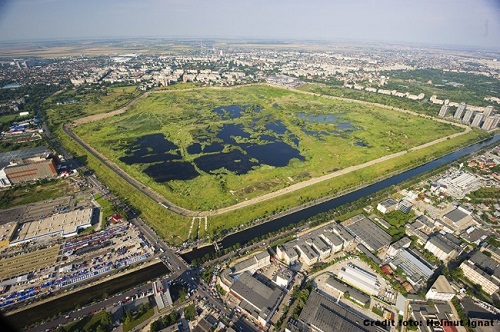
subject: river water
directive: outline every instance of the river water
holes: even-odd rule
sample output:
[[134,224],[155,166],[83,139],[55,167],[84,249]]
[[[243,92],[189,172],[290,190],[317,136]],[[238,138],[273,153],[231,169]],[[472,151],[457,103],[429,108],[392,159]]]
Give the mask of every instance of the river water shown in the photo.
[[[217,244],[222,248],[227,248],[239,243],[243,246],[253,239],[268,233],[277,231],[284,227],[294,224],[349,203],[353,202],[387,188],[393,185],[396,185],[420,174],[430,171],[445,164],[452,162],[464,156],[500,140],[500,134],[481,142],[461,149],[420,166],[385,179],[365,187],[321,203],[259,225],[230,235],[226,237]],[[187,262],[201,258],[205,255],[216,252],[213,245],[203,247],[195,249],[182,255]]]

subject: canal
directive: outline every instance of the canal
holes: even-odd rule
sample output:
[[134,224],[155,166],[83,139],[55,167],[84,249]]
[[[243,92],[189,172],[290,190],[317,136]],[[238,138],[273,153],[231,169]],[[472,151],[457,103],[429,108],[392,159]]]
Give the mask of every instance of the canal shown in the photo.
[[[255,238],[271,232],[275,232],[283,228],[344,205],[358,200],[394,185],[397,185],[411,178],[432,170],[443,165],[454,161],[473,152],[477,151],[484,147],[500,140],[500,135],[495,135],[494,137],[456,151],[417,167],[393,176],[349,193],[287,215],[242,231],[232,234],[226,237],[218,243],[220,248],[228,248],[237,244],[244,245]],[[188,262],[201,258],[208,254],[214,253],[215,249],[213,245],[209,245],[201,248],[194,249],[181,256]]]
[[103,294],[107,294],[112,295],[129,289],[140,284],[147,282],[170,272],[168,268],[161,262],[159,262],[142,269],[95,285],[58,298],[16,313],[12,315],[6,316],[6,319],[14,325],[14,327],[21,329],[22,327],[27,326],[58,314],[67,312],[72,310],[77,306],[83,306],[95,300],[102,299]]

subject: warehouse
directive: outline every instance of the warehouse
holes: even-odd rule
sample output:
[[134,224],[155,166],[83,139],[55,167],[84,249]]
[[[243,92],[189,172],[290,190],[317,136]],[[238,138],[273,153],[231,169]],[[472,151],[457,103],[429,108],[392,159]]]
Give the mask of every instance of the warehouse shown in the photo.
[[377,252],[381,249],[389,245],[391,241],[391,236],[383,230],[367,217],[362,214],[359,214],[345,221],[343,225],[354,237],[368,249],[373,252]]
[[57,214],[43,219],[20,224],[16,231],[13,235],[9,245],[16,245],[49,236],[59,235],[63,237],[68,237],[76,235],[80,229],[84,229],[92,226],[91,223],[94,208],[81,208],[69,212]]
[[355,265],[350,263],[339,271],[338,276],[339,279],[356,288],[368,294],[373,295],[378,295],[380,287],[380,284],[377,278],[377,276]]
[[382,327],[370,326],[364,326],[362,322],[366,319],[358,315],[344,307],[321,295],[312,291],[299,317],[299,321],[305,325],[313,331],[324,332],[338,331],[347,332],[357,332],[361,331],[366,332],[385,331]]
[[265,326],[275,312],[284,295],[283,291],[278,286],[274,289],[267,286],[255,278],[247,271],[240,275],[231,287],[230,292],[231,294],[240,300],[239,306],[255,318],[264,326]]

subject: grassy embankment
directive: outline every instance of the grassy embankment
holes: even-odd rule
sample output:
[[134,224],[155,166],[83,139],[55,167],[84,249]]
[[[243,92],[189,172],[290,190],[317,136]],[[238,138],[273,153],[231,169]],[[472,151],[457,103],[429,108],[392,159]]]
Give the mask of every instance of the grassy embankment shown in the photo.
[[[333,100],[265,86],[252,86],[225,91],[206,89],[153,94],[133,106],[127,113],[100,121],[79,126],[74,130],[78,135],[113,161],[121,168],[177,205],[200,211],[225,207],[286,187],[292,184],[323,175],[432,141],[441,137],[460,132],[460,128],[412,115],[354,102]],[[186,152],[188,145],[198,142],[199,136],[208,137],[210,142],[217,142],[216,134],[221,127],[228,124],[242,125],[251,138],[236,137],[236,141],[257,144],[267,144],[260,139],[261,135],[272,136],[298,149],[305,160],[292,159],[289,165],[284,167],[260,166],[241,176],[222,171],[215,175],[205,173],[198,169],[200,176],[188,181],[170,181],[164,184],[157,183],[143,172],[150,164],[137,163],[130,165],[120,161],[131,143],[143,135],[160,133],[177,145],[184,161],[191,162],[204,154],[190,154]],[[214,108],[227,105],[258,105],[264,108],[259,112],[246,112],[239,118],[233,119],[211,112]],[[353,131],[345,130],[333,123],[321,123],[323,117],[334,114],[342,124],[349,123],[359,129]],[[286,127],[288,132],[280,136],[265,126],[278,123]],[[299,113],[318,116],[319,121],[311,123],[306,119],[298,117]],[[304,127],[308,131],[329,133],[318,138],[303,132]],[[224,152],[230,151],[233,147],[226,145]],[[357,146],[360,142],[366,143],[369,147]],[[298,147],[294,142],[294,137],[299,140]]]

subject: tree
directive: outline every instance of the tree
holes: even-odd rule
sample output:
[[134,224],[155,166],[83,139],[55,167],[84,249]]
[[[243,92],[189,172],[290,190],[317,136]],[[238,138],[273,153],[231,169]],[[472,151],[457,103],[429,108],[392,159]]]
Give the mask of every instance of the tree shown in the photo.
[[150,332],[155,332],[160,330],[162,326],[161,327],[161,323],[157,320],[153,321],[150,325]]
[[194,319],[196,314],[196,310],[194,304],[192,304],[184,308],[184,315],[186,319],[190,321]]

